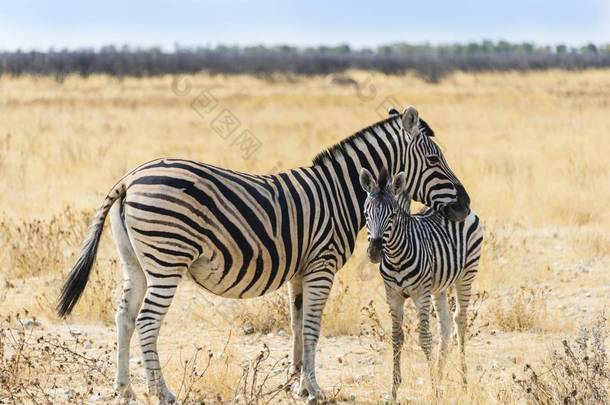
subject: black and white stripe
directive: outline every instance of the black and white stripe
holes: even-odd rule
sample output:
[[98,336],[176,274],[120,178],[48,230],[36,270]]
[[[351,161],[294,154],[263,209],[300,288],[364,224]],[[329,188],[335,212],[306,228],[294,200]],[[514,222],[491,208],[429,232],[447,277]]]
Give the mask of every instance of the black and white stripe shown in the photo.
[[[461,221],[455,222],[428,208],[415,216],[410,213],[409,172],[397,173],[390,186],[387,170],[382,169],[376,181],[367,169],[362,169],[361,184],[368,194],[364,209],[369,237],[369,258],[376,263],[380,263],[380,273],[384,281],[387,299],[392,319],[392,335],[394,359],[392,394],[394,398],[401,381],[400,358],[401,349],[404,339],[402,326],[404,301],[409,297],[413,298],[418,314],[419,342],[428,361],[431,362],[432,337],[430,331],[429,316],[433,299],[441,334],[438,358],[437,376],[441,377],[453,324],[449,315],[447,290],[454,285],[456,293],[456,309],[455,318],[464,384],[466,384],[466,366],[464,354],[464,340],[467,323],[466,316],[471,294],[472,283],[477,273],[483,238],[483,230],[478,217],[472,211]],[[437,379],[430,368],[433,382]]]
[[[123,397],[134,397],[129,382],[129,343],[134,330],[138,330],[146,368],[149,391],[160,398],[160,402],[172,402],[176,399],[164,383],[157,351],[159,329],[181,279],[188,272],[197,284],[208,291],[223,297],[240,298],[257,297],[276,290],[288,283],[291,303],[294,371],[300,374],[299,392],[307,391],[313,400],[321,395],[315,377],[315,348],[319,337],[321,315],[336,273],[352,254],[358,232],[364,225],[363,209],[366,194],[357,184],[362,167],[374,170],[387,166],[396,172],[407,169],[409,144],[427,125],[419,121],[416,110],[409,107],[402,116],[394,116],[362,130],[317,156],[311,165],[272,175],[251,175],[192,161],[177,159],[161,159],[144,164],[123,178],[111,191],[97,214],[82,254],[63,288],[58,310],[61,316],[69,314],[83,290],[93,261],[106,214],[110,211],[113,230],[125,276],[123,296],[117,316],[118,342],[118,365],[116,388]],[[458,217],[468,211],[468,198],[455,177],[441,176],[421,177],[416,185],[417,197],[449,216]],[[450,183],[453,191],[441,195],[435,192],[439,181]],[[424,165],[418,169],[424,172],[429,169]]]

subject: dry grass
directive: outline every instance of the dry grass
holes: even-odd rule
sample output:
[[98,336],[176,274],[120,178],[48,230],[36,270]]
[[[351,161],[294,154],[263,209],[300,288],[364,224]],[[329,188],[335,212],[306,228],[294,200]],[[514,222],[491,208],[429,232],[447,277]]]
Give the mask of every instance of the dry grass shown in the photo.
[[[35,338],[52,334],[56,343],[73,342],[70,326],[95,336],[104,348],[113,343],[113,312],[122,284],[110,231],[105,231],[91,283],[68,325],[55,319],[53,308],[61,281],[75,259],[91,214],[116,179],[138,164],[160,156],[181,156],[249,172],[266,173],[309,163],[316,152],[380,118],[381,105],[391,97],[395,104],[413,104],[433,127],[449,161],[472,196],[472,206],[483,219],[486,232],[480,273],[475,286],[483,298],[473,308],[468,354],[471,386],[466,394],[462,393],[455,352],[451,354],[443,400],[449,403],[520,403],[525,397],[516,394],[511,374],[520,373],[524,362],[537,372],[545,368],[547,346],[577,337],[576,325],[588,320],[606,304],[610,289],[607,269],[610,264],[610,211],[606,208],[610,197],[610,122],[607,117],[610,100],[610,71],[454,74],[433,85],[415,77],[350,72],[365,88],[330,87],[322,77],[267,81],[245,76],[188,76],[192,88],[183,96],[172,91],[172,77],[121,80],[98,75],[87,79],[68,77],[61,84],[50,78],[0,78],[0,247],[0,317],[28,312],[44,325],[34,331]],[[269,370],[281,369],[282,358],[289,352],[289,331],[285,289],[262,299],[229,301],[213,297],[183,282],[160,338],[161,354],[168,380],[186,402],[203,398],[208,402],[227,402],[238,395],[234,389],[240,381],[246,392],[268,392],[283,382],[278,373],[264,388],[252,383],[252,366],[265,343],[270,351],[260,359],[258,383]],[[355,254],[339,274],[325,311],[318,363],[319,382],[341,402],[380,402],[390,386],[389,318],[380,277],[366,259],[362,234]],[[195,112],[193,104],[204,90],[216,98],[218,110],[229,109],[262,144],[256,153],[245,159],[239,145],[217,135],[210,124],[216,115]],[[434,401],[423,357],[408,323],[401,398],[414,404]],[[47,371],[84,400],[90,395],[85,381],[66,382],[65,377],[82,369],[59,369],[60,364],[50,362]],[[0,390],[3,399],[19,386],[35,389],[26,368],[11,369]],[[144,391],[141,366],[134,366],[134,387],[140,396]],[[111,397],[109,384],[100,379],[93,384],[107,399]],[[11,354],[7,356],[5,336],[3,366],[11,368]],[[259,397],[240,393],[244,403],[255,403]],[[255,334],[243,335],[244,326],[252,326]],[[3,329],[20,330],[14,322]]]
[[510,294],[503,302],[495,304],[492,308],[492,312],[495,325],[504,331],[511,332],[522,332],[542,329],[542,324],[546,314],[545,295],[548,291],[544,289],[537,289],[522,287],[517,292]]

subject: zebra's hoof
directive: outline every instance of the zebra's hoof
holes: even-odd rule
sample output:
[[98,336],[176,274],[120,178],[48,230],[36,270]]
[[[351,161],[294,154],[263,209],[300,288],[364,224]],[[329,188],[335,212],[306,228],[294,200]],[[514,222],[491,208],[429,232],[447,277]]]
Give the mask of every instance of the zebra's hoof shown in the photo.
[[326,403],[326,397],[323,392],[323,391],[319,389],[310,393],[309,394],[307,400],[308,405],[311,405],[322,404]]
[[300,397],[304,398],[304,397],[308,396],[308,392],[307,388],[303,386],[297,381],[292,384],[292,392],[294,396]]
[[115,391],[117,394],[117,404],[129,404],[131,401],[136,399],[136,396],[130,384],[118,383],[115,382],[114,387]]
[[177,397],[170,391],[166,389],[161,393],[159,394],[158,401],[158,405],[161,405],[176,404]]

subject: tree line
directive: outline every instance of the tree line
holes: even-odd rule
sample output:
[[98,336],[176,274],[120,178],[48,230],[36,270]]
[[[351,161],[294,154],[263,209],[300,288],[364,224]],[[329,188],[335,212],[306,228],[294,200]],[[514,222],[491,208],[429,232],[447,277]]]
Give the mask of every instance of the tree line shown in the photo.
[[340,72],[350,68],[379,71],[385,73],[401,73],[412,70],[431,82],[435,81],[456,70],[470,72],[488,71],[560,69],[610,68],[610,44],[602,45],[588,44],[581,47],[570,47],[565,45],[541,46],[530,43],[510,43],[506,41],[483,41],[464,44],[439,45],[398,43],[371,48],[354,49],[347,45],[310,47],[278,46],[248,46],[184,47],[176,45],[172,51],[165,51],[159,48],[142,48],[106,46],[96,49],[32,51],[20,51],[0,52],[0,74],[17,75],[53,75],[60,79],[71,73],[85,76],[101,73],[116,76],[151,76],[167,74],[181,74],[207,71],[211,73],[230,74],[244,73],[257,75],[288,74],[310,75]]

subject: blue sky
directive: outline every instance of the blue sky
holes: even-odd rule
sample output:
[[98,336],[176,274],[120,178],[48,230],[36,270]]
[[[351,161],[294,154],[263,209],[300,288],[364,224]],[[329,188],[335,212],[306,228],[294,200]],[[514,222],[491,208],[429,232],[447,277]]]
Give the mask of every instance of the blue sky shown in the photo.
[[441,43],[505,39],[511,41],[531,41],[541,44],[565,43],[576,46],[589,42],[610,44],[610,0],[531,0],[495,1],[491,0],[431,1],[379,1],[315,0],[298,2],[257,0],[253,1],[164,1],[150,0],[98,1],[8,1],[0,0],[0,50],[29,49],[96,47],[106,44],[128,44],[136,46],[160,46],[171,50],[176,42],[183,45],[249,44],[283,44],[306,45],[347,43],[355,47],[370,46],[399,41]]

